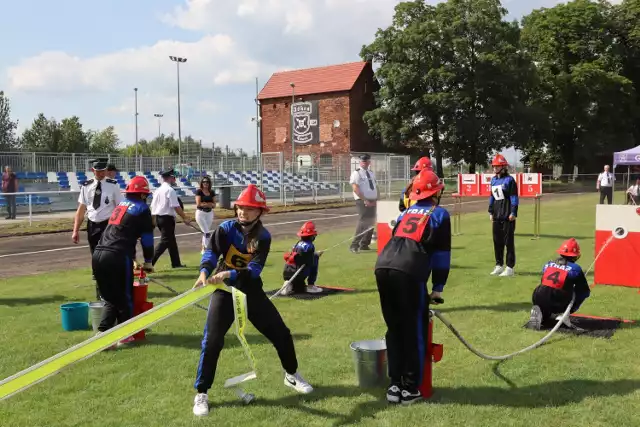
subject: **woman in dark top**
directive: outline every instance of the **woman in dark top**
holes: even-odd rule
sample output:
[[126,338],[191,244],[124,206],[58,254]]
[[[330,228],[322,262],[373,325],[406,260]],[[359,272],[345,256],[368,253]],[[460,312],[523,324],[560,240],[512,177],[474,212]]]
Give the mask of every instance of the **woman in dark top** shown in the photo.
[[206,176],[201,179],[199,188],[196,192],[196,205],[197,209],[195,218],[197,223],[202,231],[203,232],[201,253],[204,253],[204,250],[211,235],[211,230],[213,226],[214,214],[214,209],[216,204],[215,197],[216,195],[211,186],[211,181],[209,177]]

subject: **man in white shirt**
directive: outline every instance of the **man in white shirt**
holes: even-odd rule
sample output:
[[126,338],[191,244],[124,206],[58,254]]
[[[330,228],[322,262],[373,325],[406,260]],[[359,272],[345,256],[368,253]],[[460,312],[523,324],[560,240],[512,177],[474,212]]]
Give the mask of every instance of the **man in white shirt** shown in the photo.
[[615,180],[615,175],[609,172],[609,165],[604,165],[604,171],[598,175],[596,187],[600,194],[600,204],[604,204],[605,196],[607,199],[608,204],[612,204],[613,188],[613,184]]
[[181,268],[186,267],[181,264],[175,233],[175,223],[176,214],[180,216],[186,225],[190,225],[190,221],[184,212],[182,208],[176,192],[174,188],[176,173],[171,169],[160,173],[163,179],[162,185],[154,192],[150,207],[151,213],[156,219],[156,223],[161,233],[160,241],[156,247],[152,264],[155,265],[160,256],[168,249],[170,255],[172,268]]
[[352,185],[353,195],[359,215],[359,219],[356,230],[355,235],[350,248],[351,252],[356,253],[362,250],[370,250],[369,246],[373,236],[373,228],[366,233],[363,232],[374,225],[376,220],[376,203],[379,197],[379,192],[374,172],[369,169],[371,161],[368,154],[360,155],[360,167],[352,172],[349,183]]
[[[89,161],[93,163],[92,169],[95,177],[84,182],[81,187],[78,202],[78,207],[75,216],[73,228],[72,240],[75,245],[79,242],[79,230],[84,220],[85,212],[87,216],[87,236],[91,255],[98,244],[102,235],[115,208],[122,201],[122,197],[119,186],[115,180],[106,177],[107,159],[96,159]],[[99,300],[100,295],[96,285],[96,294]]]

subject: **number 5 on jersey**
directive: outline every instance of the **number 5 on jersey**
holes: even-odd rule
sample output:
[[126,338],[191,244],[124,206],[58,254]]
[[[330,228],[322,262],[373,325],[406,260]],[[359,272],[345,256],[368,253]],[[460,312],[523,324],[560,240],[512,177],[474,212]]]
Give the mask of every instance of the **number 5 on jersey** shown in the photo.
[[429,215],[421,214],[405,214],[397,226],[395,236],[400,237],[408,238],[417,242],[421,240],[429,219]]

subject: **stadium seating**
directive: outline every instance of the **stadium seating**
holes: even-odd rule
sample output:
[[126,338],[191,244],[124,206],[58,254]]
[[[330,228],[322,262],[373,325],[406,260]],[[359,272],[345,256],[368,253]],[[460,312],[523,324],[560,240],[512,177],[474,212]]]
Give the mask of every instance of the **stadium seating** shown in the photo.
[[[280,186],[283,182],[285,191],[290,192],[295,190],[296,194],[305,195],[312,195],[315,186],[319,195],[334,194],[339,190],[339,184],[316,182],[307,176],[270,170],[266,170],[262,172],[264,190],[267,194],[272,196],[280,194]],[[250,183],[259,184],[259,171],[235,171],[227,172],[197,171],[190,177],[193,182],[182,176],[175,181],[178,187],[177,192],[179,196],[194,197],[198,186],[198,179],[204,175],[212,176],[215,188],[222,185],[242,186]],[[41,173],[41,176],[50,182],[57,183],[60,189],[78,191],[85,181],[94,178],[93,171],[85,172],[57,172]],[[121,189],[125,188],[129,181],[135,176],[144,176],[149,182],[152,190],[156,189],[161,185],[162,181],[159,171],[133,171],[128,172],[117,172],[116,179]]]

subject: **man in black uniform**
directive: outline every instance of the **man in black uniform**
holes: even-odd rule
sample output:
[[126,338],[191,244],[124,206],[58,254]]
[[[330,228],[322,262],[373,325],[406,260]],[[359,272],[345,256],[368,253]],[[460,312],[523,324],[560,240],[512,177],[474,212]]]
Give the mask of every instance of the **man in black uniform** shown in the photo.
[[[387,400],[391,403],[411,404],[423,398],[419,388],[422,382],[428,329],[429,300],[438,301],[448,279],[451,255],[451,227],[449,212],[438,204],[444,185],[434,172],[424,169],[413,181],[410,199],[417,202],[401,213],[392,232],[392,237],[379,255],[375,268],[375,273],[382,311],[387,328],[386,339],[389,375],[391,382],[387,390]],[[427,280],[432,277],[432,294],[427,296]]]
[[[139,238],[143,249],[144,261],[143,269],[148,272],[154,271],[151,262],[153,255],[153,227],[150,210],[145,200],[150,192],[147,180],[141,176],[137,176],[130,181],[125,191],[126,197],[116,208],[108,221],[108,225],[93,254],[92,264],[97,283],[105,303],[105,308],[98,331],[103,332],[115,326],[116,322],[122,323],[130,319],[133,315],[134,249]],[[127,343],[131,338],[127,338],[120,343]]]

